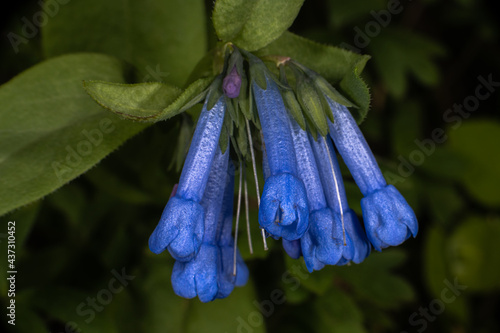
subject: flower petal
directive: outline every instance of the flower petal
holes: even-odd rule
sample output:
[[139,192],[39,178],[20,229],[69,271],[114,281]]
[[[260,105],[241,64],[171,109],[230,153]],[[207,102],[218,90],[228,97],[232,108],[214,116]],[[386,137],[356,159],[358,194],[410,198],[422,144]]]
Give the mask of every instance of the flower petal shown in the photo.
[[203,208],[199,203],[174,196],[168,202],[163,212],[159,223],[153,232],[149,239],[149,247],[152,252],[158,254],[168,249],[174,259],[181,261],[189,261],[195,256],[201,244],[203,238],[205,213]]
[[288,241],[285,239],[282,240],[282,245],[286,253],[293,259],[299,259],[302,254],[300,239],[298,240]]
[[401,244],[412,235],[415,237],[418,231],[418,225],[416,217],[413,211],[406,201],[396,188],[390,184],[385,187],[371,194],[361,200],[361,204],[368,238],[376,250],[381,251],[381,249],[390,246],[396,246]]
[[217,271],[219,264],[219,250],[217,246],[206,244],[202,244],[198,253],[194,259],[188,262],[182,262],[176,261],[173,270],[171,280],[174,291],[177,295],[186,298],[193,298],[197,295],[202,302],[209,302],[216,298],[218,291],[218,286]]

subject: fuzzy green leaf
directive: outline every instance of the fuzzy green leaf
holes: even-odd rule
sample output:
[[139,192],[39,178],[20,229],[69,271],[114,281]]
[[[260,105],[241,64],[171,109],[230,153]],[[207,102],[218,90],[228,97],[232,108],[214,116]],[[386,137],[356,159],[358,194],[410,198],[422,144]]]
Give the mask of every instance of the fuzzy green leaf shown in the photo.
[[[369,55],[362,55],[337,47],[321,44],[286,31],[281,37],[258,52],[257,55],[261,56],[272,55],[284,56],[289,57],[295,60],[318,73],[325,78],[332,84],[337,85],[351,70],[353,65],[355,65],[362,59],[370,59]],[[357,69],[361,72],[363,68],[361,66]]]
[[[59,6],[57,14],[50,18],[43,28],[42,45],[45,54],[50,57],[67,53],[82,52],[96,52],[114,56],[134,65],[138,70],[138,81],[161,81],[183,86],[189,74],[206,51],[207,46],[206,19],[203,0],[173,0],[169,1],[157,0],[138,1],[124,0],[108,0],[104,2],[97,0],[73,0]],[[45,1],[46,11],[50,12],[53,1]]]
[[107,113],[86,94],[81,84],[82,80],[93,79],[122,82],[128,69],[121,61],[108,56],[92,54],[76,54],[59,57],[42,63],[22,73],[4,85],[0,87],[0,103],[3,109],[0,115],[0,191],[0,215],[44,196],[85,172],[129,138],[143,129],[144,125],[121,120],[117,116]]
[[158,82],[154,83],[129,84],[113,83],[98,81],[84,81],[84,86],[86,90],[93,99],[103,107],[108,109],[128,119],[143,121],[153,121],[158,117],[162,110],[171,104],[181,94],[182,90],[177,87]]
[[352,100],[357,104],[358,108],[352,108],[350,109],[352,113],[358,124],[362,122],[366,116],[368,112],[370,105],[370,94],[367,84],[361,79],[360,75],[368,59],[369,58],[361,58],[359,62],[352,66],[350,71],[343,79],[340,83],[340,87],[347,97]]
[[[258,56],[268,56],[273,55],[290,57],[305,66],[313,70],[322,76],[335,87],[340,88],[340,92],[358,107],[353,113],[358,122],[363,119],[369,109],[370,97],[370,93],[366,84],[361,78],[360,75],[370,57],[366,55],[360,55],[350,51],[336,47],[321,44],[301,37],[288,32],[286,32],[281,37],[258,52]],[[333,99],[345,105],[340,98]]]
[[122,84],[98,81],[85,81],[84,86],[89,95],[98,103],[105,108],[125,118],[138,121],[147,122],[155,122],[168,119],[188,109],[203,100],[206,94],[206,89],[213,79],[211,78],[203,78],[192,83],[187,89],[183,91],[177,87],[161,83]]
[[242,48],[251,51],[260,49],[276,39],[289,28],[298,14],[304,0],[217,0],[214,7],[213,16],[214,27],[220,39],[231,42]]

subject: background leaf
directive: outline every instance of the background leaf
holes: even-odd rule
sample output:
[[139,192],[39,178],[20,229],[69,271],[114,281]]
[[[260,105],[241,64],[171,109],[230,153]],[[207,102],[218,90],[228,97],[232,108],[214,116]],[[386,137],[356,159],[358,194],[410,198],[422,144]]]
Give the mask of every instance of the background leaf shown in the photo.
[[[138,69],[139,81],[162,81],[181,86],[185,84],[187,76],[206,51],[207,45],[204,5],[203,0],[148,0],[139,2],[131,0],[109,0],[104,2],[97,0],[73,0],[61,6],[56,15],[50,19],[43,29],[43,50],[48,57],[75,52],[97,52],[111,55],[131,63]],[[45,2],[47,7],[54,2]]]
[[214,26],[218,36],[224,41],[232,42],[236,45],[249,51],[255,51],[267,45],[278,37],[289,28],[297,15],[304,1],[305,0],[217,0],[214,5],[213,18]]
[[146,126],[121,120],[117,116],[107,113],[86,94],[82,87],[81,80],[96,79],[124,82],[127,69],[119,60],[104,55],[86,54],[78,54],[59,57],[42,63],[23,73],[0,88],[0,103],[3,108],[0,118],[0,203],[0,215],[44,196],[86,171],[130,137],[142,130]]
[[470,120],[464,124],[456,131],[450,132],[449,142],[451,151],[457,154],[465,160],[471,162],[464,162],[462,173],[459,176],[462,183],[473,196],[482,203],[489,206],[500,206],[500,175],[498,171],[500,168],[500,155],[494,152],[498,151],[498,142],[500,142],[500,122],[484,120]]
[[422,84],[429,86],[433,86],[438,83],[439,77],[437,64],[434,63],[434,58],[443,56],[445,52],[438,44],[413,32],[400,29],[394,30],[387,28],[378,36],[372,40],[369,49],[373,57],[375,66],[389,92],[397,98],[401,98],[406,94],[407,86],[407,76],[411,75],[418,79]]
[[329,291],[329,293],[321,297],[314,302],[314,312],[316,316],[311,320],[312,324],[315,328],[315,332],[352,333],[364,333],[368,332],[362,326],[363,316],[361,311],[351,297],[337,289],[335,287]]
[[500,219],[488,220],[477,216],[468,218],[458,227],[450,238],[448,243],[449,265],[452,276],[456,276],[460,282],[472,290],[485,291],[495,290],[500,288],[500,244],[497,239],[500,239]]

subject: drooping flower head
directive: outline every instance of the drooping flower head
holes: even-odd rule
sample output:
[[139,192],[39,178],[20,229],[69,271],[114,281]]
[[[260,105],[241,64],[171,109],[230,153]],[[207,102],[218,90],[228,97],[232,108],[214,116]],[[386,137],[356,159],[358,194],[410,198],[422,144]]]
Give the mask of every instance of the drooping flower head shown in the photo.
[[186,262],[176,261],[172,274],[172,285],[175,292],[179,295],[186,298],[192,298],[196,296],[203,302],[207,302],[215,299],[218,293],[218,284],[219,268],[221,265],[220,249],[217,243],[217,235],[224,194],[224,187],[220,185],[220,178],[226,179],[229,153],[222,154],[218,146],[217,148],[204,195],[201,201],[201,205],[205,213],[204,230],[204,234],[200,249],[193,259]]
[[[160,220],[149,241],[151,251],[158,253],[168,249],[175,261],[171,280],[174,291],[184,298],[198,297],[202,302],[227,297],[235,287],[244,285],[249,280],[249,272],[237,248],[238,226],[242,183],[245,183],[245,198],[248,199],[244,169],[247,161],[252,161],[259,208],[258,217],[266,250],[266,236],[281,240],[286,254],[296,259],[302,256],[309,271],[322,269],[326,265],[344,265],[350,263],[361,263],[370,253],[372,244],[376,250],[401,244],[411,235],[416,236],[418,227],[415,215],[400,193],[391,185],[387,185],[365,140],[350,113],[344,105],[353,106],[322,77],[287,57],[278,57],[279,79],[255,55],[227,44],[224,50],[224,65],[218,70],[219,74],[208,90],[205,100],[177,188],[174,189]],[[364,196],[361,202],[365,231],[353,210],[349,208],[341,174],[332,140]],[[261,198],[253,148],[252,130],[259,130],[263,153],[264,186]],[[232,234],[235,173],[233,159],[238,161],[240,175],[235,234]],[[289,81],[284,66],[289,64],[294,77]],[[250,229],[247,212],[247,231]],[[249,232],[249,248],[252,252]]]

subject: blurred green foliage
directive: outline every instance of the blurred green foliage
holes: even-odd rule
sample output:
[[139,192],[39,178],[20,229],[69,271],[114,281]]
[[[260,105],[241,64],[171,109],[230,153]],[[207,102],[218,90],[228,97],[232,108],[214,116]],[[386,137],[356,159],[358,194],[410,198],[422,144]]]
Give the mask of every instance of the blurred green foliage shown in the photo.
[[[167,254],[152,255],[146,244],[177,179],[194,123],[187,113],[149,127],[123,120],[104,110],[91,100],[79,84],[56,80],[68,71],[80,80],[127,82],[157,81],[182,87],[200,59],[215,45],[216,39],[211,23],[213,2],[172,0],[125,1],[46,1],[46,11],[57,4],[57,13],[15,47],[8,33],[22,34],[42,9],[37,0],[15,2],[9,12],[3,11],[0,62],[0,100],[0,126],[0,213],[10,210],[7,202],[18,201],[17,209],[1,217],[0,244],[0,303],[3,309],[8,305],[6,271],[7,221],[16,221],[16,332],[424,332],[500,332],[500,224],[499,92],[500,70],[499,26],[493,1],[439,0],[406,1],[360,0],[306,0],[290,31],[319,43],[339,46],[371,56],[362,74],[371,90],[371,108],[362,128],[388,180],[397,186],[418,214],[420,235],[397,248],[373,254],[360,265],[329,267],[309,275],[302,261],[286,258],[278,242],[270,240],[267,253],[260,246],[254,185],[250,184],[252,232],[256,254],[250,256],[244,233],[240,234],[239,247],[251,271],[251,281],[227,298],[206,304],[177,297],[169,284],[173,261]],[[70,177],[55,185],[50,180],[55,171],[41,168],[41,162],[25,156],[28,147],[49,160],[65,160],[66,132],[54,132],[36,120],[53,117],[61,112],[78,131],[94,128],[103,117],[124,124],[113,135],[113,144],[95,147],[92,163],[72,168]],[[260,52],[288,50],[313,69],[315,65],[345,93],[353,89],[351,56],[334,66],[316,61],[322,50],[337,51],[320,47],[309,53],[288,41],[299,38],[287,33]],[[352,208],[360,214],[360,194],[346,172],[346,187]],[[24,120],[31,130],[11,136],[9,121]],[[267,7],[267,1],[255,1],[255,12]],[[251,36],[240,35],[244,42],[256,47]],[[16,171],[30,168],[28,179]],[[1,164],[6,158],[15,158],[16,164]],[[87,111],[88,118],[71,117]],[[4,315],[0,325],[10,328]],[[23,191],[12,191],[22,181]],[[270,30],[266,44],[275,38]],[[66,109],[56,108],[63,99]],[[220,1],[222,8],[232,1]]]

